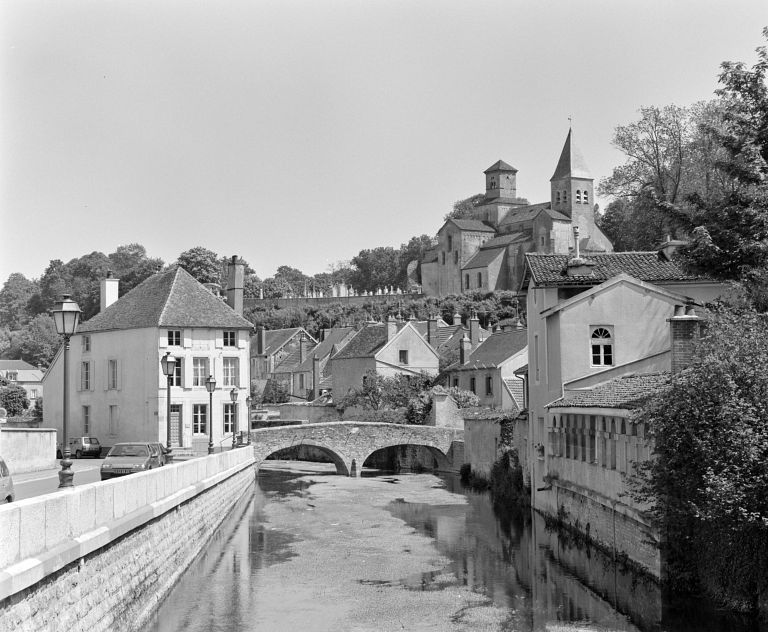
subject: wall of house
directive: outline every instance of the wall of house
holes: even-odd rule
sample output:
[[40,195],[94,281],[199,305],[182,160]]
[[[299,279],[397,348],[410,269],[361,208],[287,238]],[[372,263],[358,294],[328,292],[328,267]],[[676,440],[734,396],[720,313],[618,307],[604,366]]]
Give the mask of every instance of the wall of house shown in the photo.
[[54,468],[56,464],[56,431],[48,428],[0,428],[0,454],[8,466],[12,474],[16,474]]
[[498,419],[465,419],[464,424],[465,436],[464,454],[465,462],[469,463],[473,472],[489,477],[493,463],[498,457],[498,450],[501,439],[500,424]]
[[367,371],[376,370],[376,360],[371,356],[370,358],[346,358],[333,360],[333,390],[334,398],[337,403],[353,389],[358,388],[362,385],[362,379]]
[[66,493],[49,494],[0,507],[0,630],[61,630],[91,632],[141,629],[155,608],[202,549],[238,500],[254,485],[253,452],[247,448],[171,465],[144,473],[76,487]]
[[[438,373],[439,359],[435,352],[414,328],[410,326],[406,326],[399,331],[397,335],[376,354],[376,369],[378,373],[389,376],[401,373],[407,373],[418,374],[424,372],[431,375]],[[408,364],[400,364],[399,355],[400,350],[406,350],[408,354]],[[334,373],[334,389],[336,382],[336,377]]]

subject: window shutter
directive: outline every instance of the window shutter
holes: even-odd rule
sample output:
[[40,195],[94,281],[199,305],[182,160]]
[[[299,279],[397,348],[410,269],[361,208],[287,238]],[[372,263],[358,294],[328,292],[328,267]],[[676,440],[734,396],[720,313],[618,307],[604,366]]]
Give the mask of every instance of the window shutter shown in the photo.
[[218,329],[215,333],[215,348],[219,349],[224,347],[223,346],[223,331],[219,330]]
[[161,348],[167,348],[168,346],[168,331],[166,330],[161,330],[161,335],[159,336],[158,347]]
[[239,349],[243,349],[246,347],[248,332],[244,331],[237,331],[236,336],[237,334],[237,345]]
[[90,385],[90,390],[93,391],[95,390],[95,383],[96,379],[95,370],[95,363],[91,361],[89,361]]
[[116,360],[117,366],[117,383],[116,385],[118,390],[122,390],[123,365],[124,364],[120,360]]
[[104,385],[104,390],[108,392],[110,385],[109,379],[110,381],[110,360],[108,359],[104,362],[106,362],[105,373],[106,379]]
[[186,348],[190,348],[192,345],[192,329],[183,329],[183,346]]

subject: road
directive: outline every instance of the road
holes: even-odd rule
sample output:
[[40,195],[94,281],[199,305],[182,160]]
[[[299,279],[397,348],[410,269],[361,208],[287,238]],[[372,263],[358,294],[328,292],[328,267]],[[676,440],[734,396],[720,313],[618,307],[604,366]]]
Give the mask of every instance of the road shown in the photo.
[[[57,492],[59,483],[58,472],[61,469],[57,460],[57,468],[39,471],[13,475],[16,501],[48,493]],[[77,460],[73,459],[74,485],[80,485],[100,481],[99,469],[104,459],[83,459]]]

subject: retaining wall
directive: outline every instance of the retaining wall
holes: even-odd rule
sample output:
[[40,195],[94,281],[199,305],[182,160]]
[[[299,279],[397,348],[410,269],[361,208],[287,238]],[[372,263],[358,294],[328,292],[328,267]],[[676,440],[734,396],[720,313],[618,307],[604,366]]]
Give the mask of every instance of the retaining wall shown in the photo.
[[200,551],[237,500],[255,484],[253,452],[248,447],[171,465],[159,469],[78,487],[0,507],[0,631],[59,630],[91,632],[139,630],[168,591]]
[[41,428],[7,428],[0,429],[0,454],[6,462],[12,474],[17,474],[54,468],[56,464],[56,452],[57,434],[55,429]]

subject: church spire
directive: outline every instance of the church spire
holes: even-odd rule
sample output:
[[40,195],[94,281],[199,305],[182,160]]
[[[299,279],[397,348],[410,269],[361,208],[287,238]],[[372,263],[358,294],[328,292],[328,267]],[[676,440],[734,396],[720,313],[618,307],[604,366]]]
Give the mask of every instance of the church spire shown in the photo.
[[565,178],[575,178],[592,179],[589,169],[583,156],[573,142],[572,135],[572,129],[569,128],[569,131],[554,173],[550,181],[559,180]]

